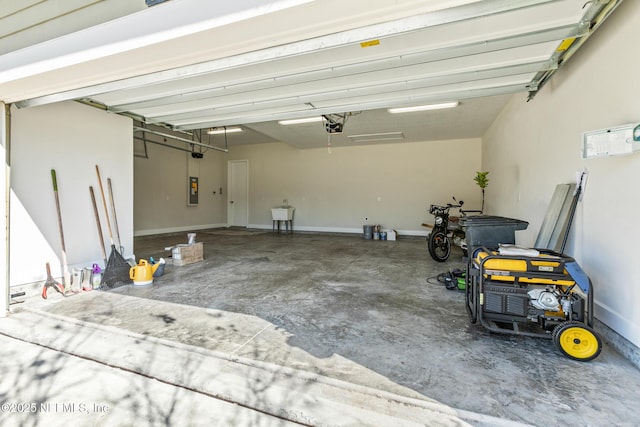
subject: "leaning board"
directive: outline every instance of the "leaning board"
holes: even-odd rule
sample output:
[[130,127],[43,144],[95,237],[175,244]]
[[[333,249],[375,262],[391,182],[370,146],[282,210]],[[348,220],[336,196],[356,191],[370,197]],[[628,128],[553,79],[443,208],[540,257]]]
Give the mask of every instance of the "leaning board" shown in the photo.
[[562,239],[567,230],[570,220],[571,206],[573,199],[576,183],[570,184],[561,184],[557,185],[553,195],[535,243],[535,248],[541,248],[554,250],[558,250],[562,243]]

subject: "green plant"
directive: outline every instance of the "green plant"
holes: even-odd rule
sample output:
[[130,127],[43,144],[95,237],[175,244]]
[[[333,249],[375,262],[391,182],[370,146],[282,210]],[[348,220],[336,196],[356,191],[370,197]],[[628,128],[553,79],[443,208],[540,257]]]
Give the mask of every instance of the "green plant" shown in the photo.
[[488,186],[489,180],[486,176],[490,173],[487,171],[482,171],[484,172],[477,171],[477,175],[473,178],[476,183],[480,188],[482,192],[482,205],[481,209],[483,213],[484,211],[485,197],[485,188]]

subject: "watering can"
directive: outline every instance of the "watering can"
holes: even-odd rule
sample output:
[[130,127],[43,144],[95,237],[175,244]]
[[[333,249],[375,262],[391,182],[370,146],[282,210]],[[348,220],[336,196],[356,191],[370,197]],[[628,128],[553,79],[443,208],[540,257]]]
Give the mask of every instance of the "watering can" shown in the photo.
[[133,281],[134,285],[147,285],[153,283],[153,274],[161,264],[157,264],[153,265],[149,264],[147,260],[141,259],[137,265],[130,268],[130,277]]

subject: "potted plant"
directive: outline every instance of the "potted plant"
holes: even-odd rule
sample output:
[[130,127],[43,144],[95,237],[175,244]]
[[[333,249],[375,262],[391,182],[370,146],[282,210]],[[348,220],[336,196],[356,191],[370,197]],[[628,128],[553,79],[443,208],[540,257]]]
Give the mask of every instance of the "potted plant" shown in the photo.
[[476,183],[480,188],[482,192],[482,201],[481,210],[484,214],[485,193],[485,189],[488,185],[489,180],[486,176],[490,173],[487,171],[477,171],[477,173],[474,179]]

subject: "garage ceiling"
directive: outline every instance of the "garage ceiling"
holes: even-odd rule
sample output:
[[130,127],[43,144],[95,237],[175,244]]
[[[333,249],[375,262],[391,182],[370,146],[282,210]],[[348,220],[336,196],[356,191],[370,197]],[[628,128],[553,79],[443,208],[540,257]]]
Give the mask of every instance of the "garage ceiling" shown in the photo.
[[[383,134],[378,140],[371,136],[365,143],[389,142],[384,135],[397,135],[399,140],[410,141],[481,137],[513,93],[521,93],[525,103],[618,5],[621,1],[547,0],[360,1],[303,0],[212,2],[201,0],[173,0],[133,14],[1,56],[0,89],[4,101],[24,107],[75,99],[137,118],[143,123],[184,131],[241,125],[245,132],[227,135],[231,144],[282,141],[301,148],[310,147],[360,144],[348,136]],[[322,123],[282,126],[277,120],[323,115],[338,122],[346,118],[343,134],[327,134]],[[386,108],[443,102],[460,101],[455,109],[403,114],[389,114]]]

